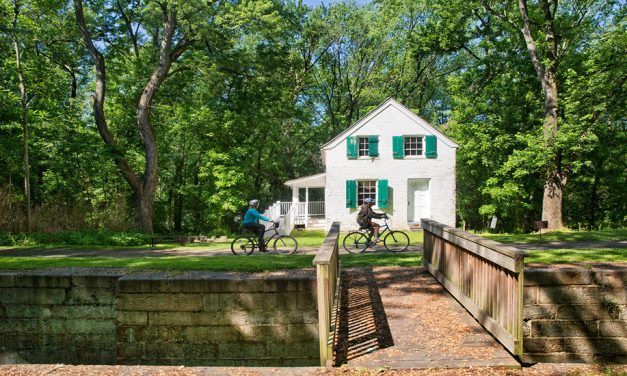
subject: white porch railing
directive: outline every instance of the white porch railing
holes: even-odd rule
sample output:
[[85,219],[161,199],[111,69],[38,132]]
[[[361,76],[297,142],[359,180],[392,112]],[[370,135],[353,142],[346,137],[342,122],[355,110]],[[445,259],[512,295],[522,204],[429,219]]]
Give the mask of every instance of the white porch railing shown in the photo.
[[[266,217],[280,222],[280,232],[290,233],[295,224],[307,224],[308,219],[320,218],[325,218],[325,202],[323,201],[300,202],[294,203],[277,201],[268,208],[263,214]],[[267,228],[270,226],[267,223]]]

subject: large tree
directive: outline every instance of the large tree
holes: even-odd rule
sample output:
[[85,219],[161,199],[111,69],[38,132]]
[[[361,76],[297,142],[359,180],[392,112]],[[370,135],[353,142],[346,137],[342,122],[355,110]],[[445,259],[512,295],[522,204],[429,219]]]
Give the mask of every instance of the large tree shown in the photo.
[[[74,0],[76,19],[85,46],[95,62],[96,76],[96,85],[93,100],[93,108],[95,121],[102,139],[110,148],[117,166],[133,192],[135,201],[136,223],[139,229],[148,232],[153,232],[153,209],[154,197],[157,186],[157,178],[158,160],[156,139],[150,120],[154,97],[170,71],[172,65],[195,40],[193,25],[189,20],[202,11],[202,3],[185,4],[185,2],[165,1],[155,3],[155,11],[161,16],[162,26],[152,25],[159,32],[153,33],[153,43],[158,45],[158,57],[152,74],[145,84],[136,105],[136,122],[143,146],[144,160],[143,173],[137,173],[118,147],[118,142],[108,126],[105,111],[106,78],[105,57],[94,44],[91,34],[86,24],[82,0]],[[138,42],[137,31],[141,20],[130,20],[119,0],[116,5],[120,11],[120,15],[125,21],[126,30],[132,42],[136,58],[142,59],[137,46]],[[182,26],[183,21],[188,27]],[[141,25],[147,28],[151,25]]]

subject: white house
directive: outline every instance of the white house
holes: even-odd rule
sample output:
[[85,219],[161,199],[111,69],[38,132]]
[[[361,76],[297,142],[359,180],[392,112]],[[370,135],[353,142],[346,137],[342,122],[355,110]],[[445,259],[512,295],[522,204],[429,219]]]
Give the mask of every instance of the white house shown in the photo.
[[307,227],[329,227],[333,221],[340,221],[343,230],[357,229],[356,214],[364,199],[370,197],[376,200],[375,211],[385,211],[390,217],[393,228],[406,229],[413,224],[420,224],[420,218],[429,218],[451,226],[455,226],[456,189],[455,178],[456,144],[427,122],[393,99],[389,99],[383,103],[336,137],[322,146],[322,156],[326,169],[325,173],[298,178],[284,183],[293,189],[292,203],[276,203],[272,214],[285,214],[288,229],[294,224],[301,224]]

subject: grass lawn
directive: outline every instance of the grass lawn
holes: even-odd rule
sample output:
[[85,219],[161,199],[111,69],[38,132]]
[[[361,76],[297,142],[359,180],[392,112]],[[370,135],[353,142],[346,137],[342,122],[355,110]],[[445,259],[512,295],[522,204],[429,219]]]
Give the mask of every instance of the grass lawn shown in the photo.
[[543,233],[542,235],[534,233],[532,234],[502,234],[480,233],[476,234],[483,237],[504,243],[546,243],[550,242],[589,241],[606,241],[627,240],[627,228],[613,229],[591,231],[562,231]]
[[598,248],[596,249],[568,249],[546,250],[536,250],[528,251],[528,255],[525,259],[525,263],[561,264],[576,263],[627,263],[627,249],[605,248]]
[[[178,256],[133,258],[97,257],[84,258],[60,257],[0,257],[0,269],[16,269],[23,270],[66,267],[117,268],[125,268],[133,271],[146,270],[185,271],[197,270],[214,271],[259,272],[286,269],[292,269],[313,268],[313,255],[269,255],[244,256],[238,257],[232,256],[192,257]],[[421,255],[414,253],[383,253],[377,254],[341,255],[342,267],[385,266],[417,266],[421,264]]]
[[[290,234],[298,240],[299,246],[306,246],[311,247],[320,246],[323,242],[326,236],[326,232],[323,230],[305,230],[299,231],[295,230]],[[409,236],[410,240],[410,245],[417,245],[423,243],[423,231],[416,232],[408,231],[403,231]],[[346,233],[341,233],[339,242],[341,248],[343,240]]]

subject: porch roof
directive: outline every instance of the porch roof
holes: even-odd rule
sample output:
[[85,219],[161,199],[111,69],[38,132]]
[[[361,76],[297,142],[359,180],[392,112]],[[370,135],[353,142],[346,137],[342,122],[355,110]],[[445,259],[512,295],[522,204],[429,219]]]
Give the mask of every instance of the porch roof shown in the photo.
[[284,183],[286,185],[295,188],[295,187],[302,188],[306,187],[313,188],[324,188],[326,185],[326,173],[319,173],[321,174],[312,175],[290,180]]

